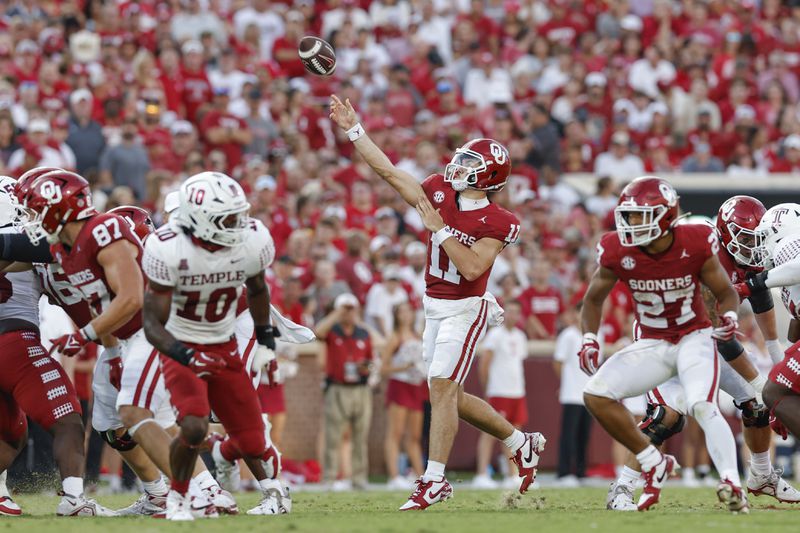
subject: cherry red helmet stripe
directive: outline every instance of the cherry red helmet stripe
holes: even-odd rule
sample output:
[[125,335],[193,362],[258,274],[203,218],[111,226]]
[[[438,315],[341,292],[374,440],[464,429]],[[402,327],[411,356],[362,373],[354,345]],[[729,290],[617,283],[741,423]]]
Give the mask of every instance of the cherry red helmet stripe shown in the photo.
[[482,301],[478,314],[475,320],[468,331],[462,350],[461,354],[454,370],[449,379],[453,381],[458,381],[457,376],[458,376],[470,345],[474,333],[476,328],[482,319],[482,315],[486,306],[486,301]]
[[488,314],[487,309],[484,309],[481,323],[479,325],[473,337],[468,353],[467,359],[461,376],[457,382],[462,385],[464,381],[469,373],[473,361],[477,343],[486,324]]

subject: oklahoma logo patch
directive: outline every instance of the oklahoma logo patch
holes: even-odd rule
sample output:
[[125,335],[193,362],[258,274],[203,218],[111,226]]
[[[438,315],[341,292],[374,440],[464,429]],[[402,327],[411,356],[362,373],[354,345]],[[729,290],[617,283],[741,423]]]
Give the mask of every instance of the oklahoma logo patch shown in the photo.
[[624,256],[621,260],[620,265],[621,263],[622,268],[626,270],[633,270],[636,266],[636,262],[634,258],[630,256]]

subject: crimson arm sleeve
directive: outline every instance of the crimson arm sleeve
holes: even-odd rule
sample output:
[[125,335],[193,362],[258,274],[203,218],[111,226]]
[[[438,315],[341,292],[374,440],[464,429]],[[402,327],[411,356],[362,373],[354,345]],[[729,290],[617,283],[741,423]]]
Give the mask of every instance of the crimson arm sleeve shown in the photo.
[[38,245],[33,245],[25,234],[10,234],[4,233],[0,235],[0,260],[14,261],[25,263],[51,263],[53,260],[48,243],[43,239]]

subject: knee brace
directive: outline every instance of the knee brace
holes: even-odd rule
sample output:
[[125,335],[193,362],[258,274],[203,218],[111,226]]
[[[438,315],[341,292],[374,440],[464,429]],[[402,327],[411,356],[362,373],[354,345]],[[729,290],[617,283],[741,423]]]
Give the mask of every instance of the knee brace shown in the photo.
[[138,422],[129,428],[128,427],[127,433],[133,438],[136,432],[144,425],[148,423],[157,423],[154,418],[148,417]]
[[98,431],[98,432],[105,442],[109,444],[114,449],[120,451],[127,451],[131,450],[137,446],[136,440],[134,441],[129,431],[126,431],[120,435],[117,434],[118,430],[113,429],[109,429],[105,431]]
[[761,428],[769,426],[769,411],[765,405],[757,403],[755,399],[752,399],[740,404],[733,403],[742,413],[742,421],[745,427],[752,427]]
[[637,425],[642,433],[650,439],[651,443],[658,446],[672,436],[682,431],[685,424],[685,416],[678,413],[678,419],[671,425],[664,424],[664,419],[667,413],[665,406],[653,404],[648,404],[645,418]]
[[234,434],[229,434],[229,438],[244,457],[260,457],[265,453],[266,443],[263,432],[259,429],[250,429],[239,431]]

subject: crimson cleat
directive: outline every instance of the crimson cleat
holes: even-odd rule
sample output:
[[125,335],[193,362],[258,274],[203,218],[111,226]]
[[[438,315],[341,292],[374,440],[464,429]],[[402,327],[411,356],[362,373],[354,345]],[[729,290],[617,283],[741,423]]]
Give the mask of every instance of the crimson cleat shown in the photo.
[[452,485],[443,477],[440,481],[431,481],[425,482],[421,476],[415,482],[415,489],[407,502],[398,509],[401,511],[416,510],[421,511],[436,503],[450,499],[453,493]]
[[727,506],[728,510],[735,514],[749,514],[749,506],[744,492],[741,487],[736,485],[731,481],[727,479],[722,479],[717,487],[717,495],[720,502]]
[[637,507],[639,511],[644,511],[658,503],[660,496],[661,489],[669,477],[678,471],[680,467],[674,457],[670,455],[662,455],[662,460],[651,469],[642,472],[644,480],[644,489],[639,499]]
[[20,507],[8,496],[0,496],[0,516],[18,516],[22,515],[22,511]]
[[545,447],[546,440],[542,433],[525,433],[525,443],[519,448],[511,459],[518,468],[519,476],[522,480],[519,489],[520,494],[525,494],[530,486],[535,480],[539,459]]

